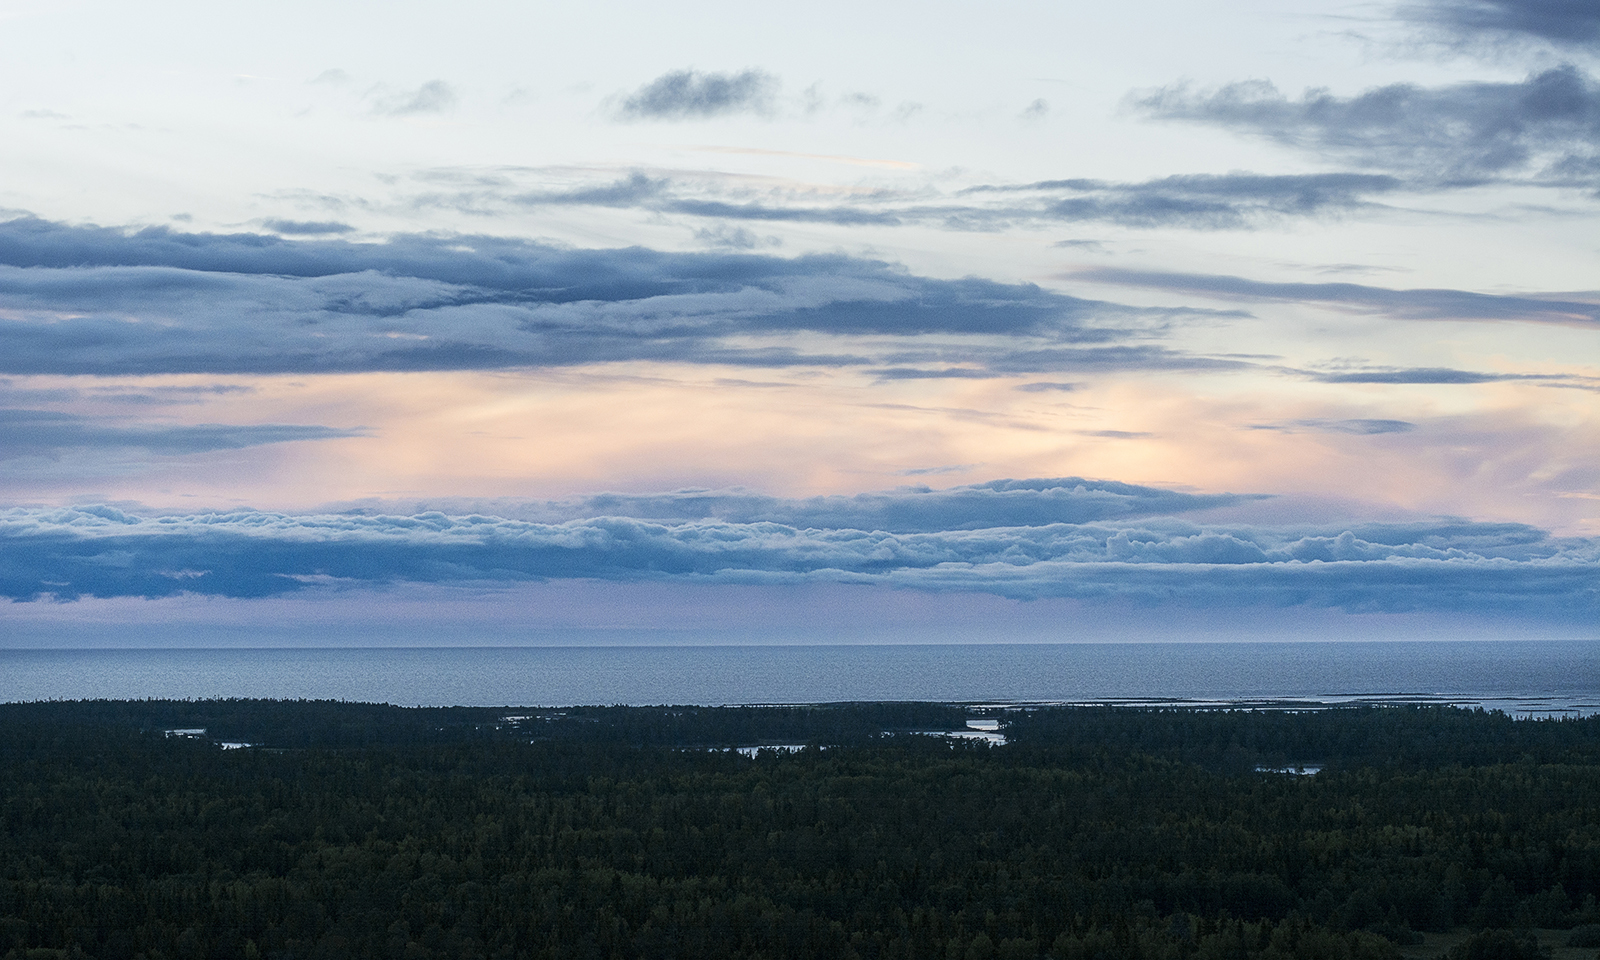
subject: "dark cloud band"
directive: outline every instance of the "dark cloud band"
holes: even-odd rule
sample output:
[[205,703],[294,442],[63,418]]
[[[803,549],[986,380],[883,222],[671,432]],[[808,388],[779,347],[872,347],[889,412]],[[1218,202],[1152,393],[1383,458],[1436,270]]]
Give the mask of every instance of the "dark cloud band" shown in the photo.
[[[1587,540],[1558,541],[1529,526],[1452,521],[1331,528],[1210,527],[1166,517],[996,527],[958,502],[946,516],[979,524],[963,529],[917,516],[922,532],[791,524],[765,519],[662,521],[603,515],[552,524],[481,515],[288,515],[263,513],[141,518],[108,508],[0,512],[0,594],[16,599],[199,594],[258,597],[329,585],[353,587],[400,582],[479,584],[570,578],[677,583],[863,583],[932,591],[978,591],[1020,598],[1079,597],[1210,606],[1308,605],[1356,610],[1526,611],[1579,621],[1600,612],[1600,544]],[[914,501],[924,493],[883,494],[866,512],[893,512],[895,500]],[[1016,490],[1043,500],[1059,488],[1036,482]],[[823,504],[808,514],[819,520],[832,508],[848,519],[851,504]]]
[[131,233],[24,219],[0,223],[0,303],[12,316],[0,331],[0,373],[131,374],[183,372],[241,373],[511,368],[642,360],[706,363],[848,366],[873,362],[866,354],[808,351],[781,339],[803,331],[839,337],[953,335],[1040,346],[1107,342],[1121,336],[1107,320],[1138,311],[1016,284],[975,279],[939,280],[915,276],[886,263],[840,255],[785,258],[734,253],[666,253],[643,249],[574,250],[490,237],[397,236],[378,244],[325,239],[291,241],[259,234],[210,235],[151,229]]
[[[878,493],[793,499],[779,498],[742,490],[688,490],[646,495],[607,493],[570,501],[440,500],[407,502],[405,512],[479,513],[535,522],[560,523],[602,516],[670,523],[713,521],[736,523],[776,522],[802,529],[853,529],[910,533],[987,528],[1028,527],[1172,514],[1232,505],[1260,497],[1230,494],[1195,494],[1138,485],[1076,477],[996,481],[937,490],[919,486]],[[352,509],[374,514],[380,510],[351,504]],[[401,505],[389,504],[381,511],[392,512]]]

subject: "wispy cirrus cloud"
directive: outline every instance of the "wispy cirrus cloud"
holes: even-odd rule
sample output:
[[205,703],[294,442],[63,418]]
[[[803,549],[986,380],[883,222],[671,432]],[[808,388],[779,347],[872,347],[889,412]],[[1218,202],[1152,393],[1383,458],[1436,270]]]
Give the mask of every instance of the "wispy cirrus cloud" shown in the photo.
[[1071,178],[1016,184],[977,184],[946,194],[928,188],[822,192],[799,185],[757,184],[712,175],[635,171],[619,177],[567,186],[520,188],[512,176],[457,175],[440,169],[423,175],[430,190],[413,195],[407,202],[422,207],[446,207],[478,215],[545,207],[589,206],[737,222],[816,223],[838,226],[923,227],[964,231],[997,231],[1021,227],[1035,229],[1063,223],[1109,223],[1133,227],[1166,227],[1197,230],[1254,229],[1292,218],[1339,217],[1380,205],[1381,198],[1414,188],[1400,177],[1371,173],[1265,174],[1240,173],[1179,175],[1137,182]]
[[1416,428],[1416,424],[1405,420],[1364,418],[1342,419],[1308,418],[1296,420],[1251,424],[1249,429],[1288,432],[1308,431],[1362,435],[1373,435],[1410,432]]
[[178,455],[243,448],[278,443],[344,438],[364,435],[365,431],[340,429],[314,425],[268,424],[229,424],[159,425],[119,423],[60,411],[0,407],[0,461],[25,457],[57,457],[64,451],[80,449],[140,449],[157,454]]
[[1600,290],[1580,300],[1570,295],[1524,296],[1482,293],[1449,289],[1397,289],[1350,283],[1267,282],[1232,276],[1103,267],[1075,271],[1071,276],[1106,283],[1212,296],[1235,302],[1304,302],[1325,303],[1410,320],[1509,321],[1566,324],[1600,324]]
[[1569,382],[1574,379],[1557,375],[1526,374],[1476,371],[1442,367],[1366,367],[1344,368],[1328,371],[1307,371],[1303,374],[1318,382],[1334,384],[1454,385],[1466,385],[1526,381],[1550,383],[1555,382]]
[[1126,183],[1089,179],[1063,179],[1016,185],[978,185],[961,191],[964,196],[989,194],[1032,195],[1037,198],[1035,205],[1011,211],[1009,215],[1068,222],[1095,221],[1142,227],[1173,226],[1200,229],[1240,229],[1283,218],[1334,215],[1372,205],[1375,197],[1405,189],[1406,183],[1392,176],[1354,173],[1288,174],[1276,175],[1232,173],[1178,175],[1140,182]]

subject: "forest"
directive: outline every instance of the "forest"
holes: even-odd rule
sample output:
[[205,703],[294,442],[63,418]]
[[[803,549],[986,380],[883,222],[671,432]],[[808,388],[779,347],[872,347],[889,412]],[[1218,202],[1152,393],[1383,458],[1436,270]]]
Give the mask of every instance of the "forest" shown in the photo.
[[[1202,710],[1198,709],[882,703],[770,707],[415,708],[340,702],[223,700],[0,704],[0,958],[67,958],[905,958],[909,960],[1021,960],[1446,957],[1451,960],[1596,956],[1600,932],[1600,717],[1517,721],[1499,713],[1419,706]],[[974,720],[993,721],[1004,745],[934,734],[962,731]]]

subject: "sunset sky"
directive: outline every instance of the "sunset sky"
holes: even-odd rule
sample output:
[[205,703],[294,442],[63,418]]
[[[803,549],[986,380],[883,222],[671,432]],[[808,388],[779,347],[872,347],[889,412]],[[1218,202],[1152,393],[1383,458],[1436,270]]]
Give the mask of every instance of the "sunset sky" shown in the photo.
[[214,3],[0,2],[0,598],[0,646],[1002,641],[1598,637],[1600,625],[1600,6],[1589,0],[806,4]]

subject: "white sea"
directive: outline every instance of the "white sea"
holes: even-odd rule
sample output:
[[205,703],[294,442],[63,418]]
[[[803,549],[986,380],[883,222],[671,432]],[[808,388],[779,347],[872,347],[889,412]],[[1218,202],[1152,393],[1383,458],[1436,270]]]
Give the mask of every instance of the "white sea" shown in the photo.
[[1520,716],[1600,714],[1600,645],[1599,641],[1559,641],[1042,644],[948,645],[350,648],[0,650],[0,702],[91,699],[307,698],[417,705],[550,706],[589,704],[751,704],[905,700],[980,703],[1154,703],[1283,706],[1371,701],[1448,703],[1497,709]]

